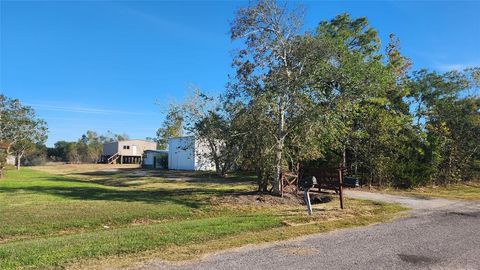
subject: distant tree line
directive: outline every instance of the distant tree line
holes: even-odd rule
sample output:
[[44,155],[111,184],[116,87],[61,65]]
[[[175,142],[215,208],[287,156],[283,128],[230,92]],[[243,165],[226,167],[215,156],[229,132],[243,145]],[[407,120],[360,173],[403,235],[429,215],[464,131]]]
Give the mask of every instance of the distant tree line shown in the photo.
[[320,167],[344,167],[370,185],[406,187],[433,184],[448,184],[478,179],[480,166],[480,68],[476,67],[442,73],[425,70],[411,71],[412,61],[400,53],[400,40],[393,33],[384,51],[377,30],[370,26],[366,18],[353,18],[348,14],[341,14],[328,21],[321,21],[316,29],[305,31],[302,27],[302,12],[271,0],[260,0],[247,7],[239,9],[231,25],[231,39],[243,45],[236,51],[233,61],[235,71],[224,93],[217,97],[208,96],[198,89],[186,103],[173,105],[157,135],[164,147],[168,137],[186,133],[205,140],[211,149],[210,158],[215,161],[217,173],[222,176],[230,170],[237,168],[254,171],[257,176],[259,190],[278,192],[280,172],[287,170],[296,170],[296,165]]
[[107,134],[103,135],[97,133],[89,130],[76,141],[58,141],[55,143],[53,148],[48,148],[46,154],[49,160],[73,163],[95,163],[99,161],[103,150],[103,144],[106,143],[125,140],[129,139],[128,135],[124,134],[116,134],[109,132]]
[[4,174],[4,170],[7,164],[7,157],[14,156],[16,163],[15,165],[18,170],[23,165],[29,166],[36,165],[41,165],[48,161],[56,161],[74,163],[95,163],[100,159],[103,149],[103,144],[105,143],[128,139],[128,135],[124,134],[116,134],[109,132],[103,136],[93,131],[87,131],[79,140],[71,142],[65,141],[60,141],[56,142],[53,148],[48,148],[45,144],[47,137],[47,125],[45,121],[37,117],[34,109],[21,103],[20,100],[0,95],[0,179]]

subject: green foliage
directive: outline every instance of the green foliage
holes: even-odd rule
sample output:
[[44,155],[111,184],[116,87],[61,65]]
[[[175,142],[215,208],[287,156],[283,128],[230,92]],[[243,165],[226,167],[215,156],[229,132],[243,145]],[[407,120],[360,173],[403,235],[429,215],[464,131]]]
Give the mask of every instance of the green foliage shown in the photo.
[[74,163],[96,163],[100,159],[103,149],[103,144],[111,142],[119,141],[128,139],[128,135],[124,134],[114,134],[109,132],[105,135],[100,135],[96,132],[88,130],[78,141],[71,142],[63,141],[59,141],[54,144],[54,147],[47,150],[47,154],[48,158],[54,161],[60,161]]
[[168,156],[167,154],[164,154],[157,156],[157,163],[156,167],[159,168],[168,169]]
[[12,99],[0,94],[0,177],[1,179],[6,163],[6,159],[8,155],[13,155],[16,157],[17,165],[17,169],[19,169],[23,157],[27,154],[35,149],[35,144],[43,144],[47,137],[47,126],[45,121],[37,117],[35,111],[30,106],[25,106],[17,99]]
[[29,166],[44,165],[47,160],[47,147],[42,143],[38,143],[34,145],[33,146],[28,153],[27,152],[21,161],[22,161],[22,165],[27,166]]
[[350,173],[360,176],[364,183],[386,186],[400,186],[405,187],[430,184],[446,184],[475,178],[478,174],[479,140],[479,121],[478,96],[469,96],[468,91],[480,87],[480,68],[471,68],[464,71],[453,71],[440,74],[423,70],[410,73],[411,60],[401,54],[399,39],[393,33],[383,54],[378,31],[371,26],[366,18],[353,18],[348,14],[341,14],[328,21],[322,21],[314,32],[298,33],[298,13],[273,1],[265,0],[239,10],[231,29],[232,39],[244,41],[244,48],[238,52],[233,62],[237,72],[226,97],[238,125],[233,125],[240,167],[257,171],[259,190],[265,191],[277,179],[280,160],[281,170],[296,168],[295,164],[325,164],[348,167]]
[[158,129],[156,133],[157,137],[156,139],[157,145],[157,149],[168,149],[168,139],[171,137],[179,137],[183,135],[183,117],[184,119],[183,113],[180,107],[175,105],[171,105],[164,121],[161,128]]

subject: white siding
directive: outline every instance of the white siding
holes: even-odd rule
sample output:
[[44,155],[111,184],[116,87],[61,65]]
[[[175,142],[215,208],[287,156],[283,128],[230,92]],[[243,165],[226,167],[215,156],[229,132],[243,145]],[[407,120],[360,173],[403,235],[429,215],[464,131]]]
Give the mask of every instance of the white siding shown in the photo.
[[208,155],[210,151],[208,145],[204,142],[194,138],[192,135],[188,137],[169,138],[168,143],[169,147],[168,162],[168,168],[174,170],[191,170],[202,171],[215,170],[214,162],[209,159]]
[[195,170],[194,157],[194,137],[181,137],[177,138],[169,138],[168,143],[169,147],[168,164],[168,168],[174,170]]
[[202,171],[215,170],[215,166],[214,162],[210,159],[209,155],[211,151],[210,152],[210,148],[207,143],[207,142],[200,140],[197,139],[195,142],[195,170]]

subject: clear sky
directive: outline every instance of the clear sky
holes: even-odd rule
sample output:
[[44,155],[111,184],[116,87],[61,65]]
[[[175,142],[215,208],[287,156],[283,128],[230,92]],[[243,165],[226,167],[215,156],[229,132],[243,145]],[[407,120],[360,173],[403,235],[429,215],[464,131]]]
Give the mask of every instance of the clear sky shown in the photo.
[[[235,45],[229,39],[228,30],[236,9],[248,2],[232,1],[189,2],[145,1],[2,1],[0,3],[0,92],[10,97],[14,97],[35,108],[39,116],[47,120],[50,131],[47,145],[51,146],[56,140],[76,140],[87,130],[94,130],[104,134],[107,130],[117,133],[127,133],[132,138],[153,137],[162,120],[168,104],[173,101],[180,102],[188,92],[189,86],[194,85],[212,93],[222,92],[230,74],[231,52]],[[470,66],[480,66],[480,1],[310,1],[302,3],[306,7],[305,29],[312,29],[322,20],[330,19],[339,13],[348,12],[355,17],[366,16],[380,34],[385,46],[389,33],[394,33],[400,38],[404,54],[413,60],[415,69],[426,68],[442,71]]]

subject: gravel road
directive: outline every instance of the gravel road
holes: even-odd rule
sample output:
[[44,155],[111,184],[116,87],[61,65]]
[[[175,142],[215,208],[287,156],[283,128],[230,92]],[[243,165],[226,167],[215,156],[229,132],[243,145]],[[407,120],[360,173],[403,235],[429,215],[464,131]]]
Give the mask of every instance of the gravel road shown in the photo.
[[251,246],[210,255],[202,259],[174,265],[159,261],[150,261],[138,269],[249,269],[413,269],[480,269],[480,202],[453,201],[444,199],[415,198],[358,191],[347,191],[347,197],[399,203],[412,209],[410,216],[387,223],[314,235],[298,239],[270,244]]

